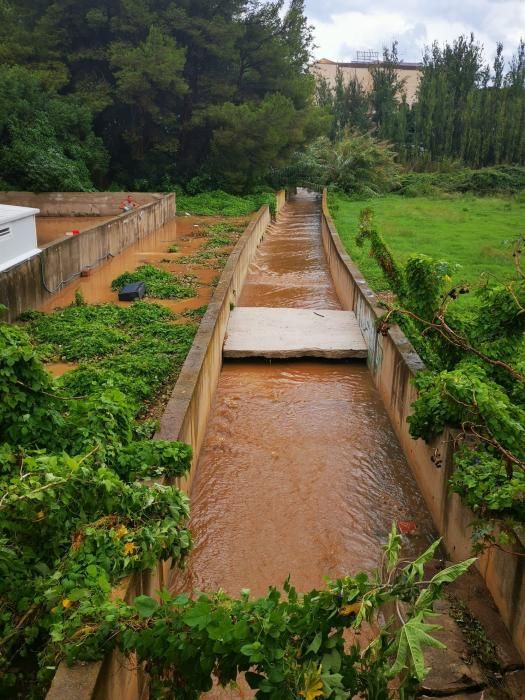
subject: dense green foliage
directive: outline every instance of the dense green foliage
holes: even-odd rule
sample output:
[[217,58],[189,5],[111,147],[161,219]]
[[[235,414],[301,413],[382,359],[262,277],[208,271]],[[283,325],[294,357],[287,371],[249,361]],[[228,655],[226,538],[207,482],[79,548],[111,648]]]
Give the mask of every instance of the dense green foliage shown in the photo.
[[269,205],[273,213],[275,209],[275,196],[273,192],[263,192],[256,194],[241,196],[232,195],[222,191],[211,191],[198,194],[185,194],[181,192],[177,194],[177,206],[179,213],[186,213],[205,216],[247,216],[265,204]]
[[[44,369],[41,358],[24,329],[4,324],[0,325],[0,354],[1,396],[0,429],[4,442],[0,447],[0,694],[4,697],[40,697],[59,659],[49,642],[58,643],[79,605],[105,606],[112,587],[130,572],[148,569],[158,560],[181,561],[191,545],[187,527],[188,505],[186,497],[174,486],[145,484],[137,480],[168,479],[185,474],[190,465],[191,449],[178,443],[144,440],[139,437],[144,431],[133,420],[138,406],[117,388],[119,384],[109,372],[101,382],[81,383],[82,394],[69,395],[67,381],[57,382]],[[102,320],[115,327],[132,342],[156,323],[158,332],[169,311],[144,304],[129,308],[75,306],[53,315],[34,315],[28,329],[46,343],[46,352],[65,353],[72,357],[91,357],[121,350],[120,338],[112,338],[108,347],[95,336],[104,336]],[[157,366],[160,382],[165,381],[168,373]],[[39,657],[38,685],[33,683]],[[89,328],[93,335],[81,337]]]
[[499,43],[492,68],[484,63],[482,47],[472,37],[459,36],[454,42],[439,46],[436,42],[426,49],[423,58],[423,70],[414,105],[407,104],[403,82],[399,80],[396,70],[398,63],[397,44],[384,50],[382,63],[370,66],[372,89],[365,95],[356,80],[345,83],[342,72],[338,72],[335,87],[322,80],[318,84],[318,102],[330,111],[332,116],[331,137],[337,141],[347,128],[373,132],[378,138],[392,141],[402,161],[417,169],[432,169],[446,166],[457,169],[460,163],[475,167],[502,164],[525,164],[525,43],[521,41],[516,52],[506,66],[502,47]]
[[[2,168],[2,178],[13,188],[32,187],[65,189],[114,186],[139,189],[172,188],[175,183],[185,183],[193,193],[215,187],[246,190],[258,183],[270,167],[283,165],[288,155],[325,127],[322,112],[313,103],[314,82],[307,72],[312,38],[304,13],[303,0],[292,0],[285,6],[282,0],[229,0],[215,4],[202,0],[109,0],[82,0],[73,4],[67,0],[19,1],[3,0],[0,6],[0,140],[9,169]],[[53,176],[31,171],[46,162],[52,167]],[[25,134],[19,129],[25,114],[29,117]],[[12,80],[19,79],[26,87],[10,88]]]
[[167,308],[144,302],[136,302],[125,308],[112,304],[71,306],[52,314],[31,313],[27,329],[32,338],[39,343],[38,352],[40,356],[52,361],[82,361],[81,365],[58,380],[62,393],[68,396],[87,396],[103,387],[113,387],[125,393],[129,405],[134,412],[138,412],[145,401],[151,401],[170,376],[180,368],[192,343],[196,330],[194,324],[173,324],[174,316]]
[[[302,596],[286,581],[283,594],[273,587],[264,598],[252,600],[246,590],[237,601],[222,592],[212,595],[201,594],[194,600],[184,593],[173,597],[164,591],[160,603],[146,596],[136,597],[134,604],[108,603],[99,609],[84,600],[69,619],[59,644],[70,660],[99,658],[100,650],[117,646],[127,654],[136,653],[151,675],[151,696],[195,700],[212,687],[212,674],[222,686],[235,681],[239,672],[245,672],[246,680],[259,696],[280,700],[329,698],[341,700],[358,695],[385,700],[391,696],[390,682],[396,677],[399,685],[398,697],[413,698],[417,684],[426,674],[423,646],[443,647],[431,634],[438,627],[425,621],[444,586],[462,574],[473,560],[441,570],[429,581],[425,581],[424,566],[435,554],[439,542],[433,545],[413,563],[399,562],[401,538],[393,528],[386,546],[381,569],[371,576],[363,573],[328,582],[326,590],[312,591]],[[357,640],[350,644],[345,638],[345,631],[358,632],[367,623],[372,623],[375,637],[363,650]],[[403,600],[404,617],[400,627],[391,620],[381,624],[378,619],[388,605]]]
[[411,436],[430,442],[448,428],[452,428],[455,436],[454,471],[450,485],[477,514],[473,532],[476,547],[512,545],[516,543],[515,528],[523,527],[525,515],[523,500],[525,480],[525,276],[520,265],[524,239],[517,240],[514,245],[515,270],[513,275],[499,281],[491,277],[485,278],[475,294],[475,303],[465,306],[456,301],[472,291],[470,285],[452,284],[449,265],[425,255],[413,255],[401,266],[373,224],[371,210],[365,209],[362,213],[357,243],[370,242],[370,254],[381,268],[385,279],[396,296],[386,304],[388,312],[379,325],[379,330],[386,335],[393,320],[397,320],[427,364],[428,371],[419,373],[415,379],[418,395],[408,418]]
[[111,287],[114,291],[118,291],[127,284],[138,282],[145,282],[146,296],[159,299],[179,299],[192,297],[196,295],[196,289],[193,278],[186,276],[182,277],[178,277],[174,274],[150,264],[142,264],[133,271],[124,273],[112,281]]
[[289,165],[285,168],[272,173],[273,184],[277,187],[307,183],[315,183],[320,186],[326,185],[334,189],[358,196],[374,195],[387,192],[399,185],[400,166],[395,162],[396,155],[388,143],[378,140],[370,135],[357,132],[346,132],[335,143],[324,137],[319,138],[305,148],[303,152],[295,154]]
[[0,189],[17,189],[33,191],[75,190],[82,191],[93,189],[93,180],[100,179],[107,169],[107,155],[100,138],[93,134],[91,112],[76,95],[61,96],[55,91],[46,89],[34,73],[24,67],[0,65]]
[[406,173],[400,179],[400,183],[395,193],[407,196],[429,196],[442,197],[451,194],[469,193],[482,196],[507,195],[520,195],[523,200],[525,189],[525,166],[516,166],[502,165],[475,170],[464,168],[444,172],[422,173]]
[[[245,591],[237,601],[220,592],[195,598],[161,592],[160,601],[141,595],[128,605],[111,597],[112,588],[128,574],[150,568],[159,560],[182,561],[190,548],[187,498],[176,488],[157,481],[184,475],[190,464],[191,449],[183,444],[139,439],[143,430],[133,421],[134,406],[118,388],[117,372],[78,383],[85,396],[65,397],[79,368],[57,382],[42,367],[41,355],[117,361],[126,355],[122,348],[148,343],[153,363],[177,341],[162,332],[174,328],[180,340],[177,352],[183,353],[185,326],[171,325],[172,313],[159,306],[139,302],[125,309],[114,305],[88,306],[79,299],[77,304],[51,315],[26,314],[26,329],[0,324],[0,374],[2,378],[0,429],[10,444],[0,445],[0,695],[15,698],[42,698],[60,660],[99,659],[117,645],[125,654],[136,654],[150,672],[152,697],[196,698],[212,685],[212,673],[224,685],[244,670],[249,684],[261,694],[275,698],[344,698],[359,691],[373,697],[389,698],[389,681],[397,678],[407,698],[426,673],[422,648],[441,645],[430,634],[437,627],[425,621],[444,586],[465,571],[472,561],[445,569],[426,582],[424,564],[435,555],[438,542],[411,564],[399,560],[401,538],[393,527],[379,571],[372,576],[360,574],[329,583],[327,589],[299,596],[287,581],[284,595],[272,588],[264,599],[251,600]],[[364,623],[372,623],[376,636],[363,652],[356,642],[349,647],[343,633],[349,628],[358,632]],[[404,624],[383,623],[386,605],[402,600]],[[135,355],[131,354],[123,378],[144,379],[141,367],[133,378]],[[121,335],[101,343],[104,328],[112,328]],[[41,343],[36,351],[27,331]],[[156,369],[166,379],[161,362]]]

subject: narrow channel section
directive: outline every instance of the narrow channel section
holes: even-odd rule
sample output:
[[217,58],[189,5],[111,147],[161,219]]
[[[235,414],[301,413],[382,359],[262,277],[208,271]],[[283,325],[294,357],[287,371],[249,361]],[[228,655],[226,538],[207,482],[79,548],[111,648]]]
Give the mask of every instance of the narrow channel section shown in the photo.
[[[418,530],[405,538],[406,555],[418,554],[433,538],[431,520],[364,361],[284,360],[225,361],[190,493],[192,505],[191,527],[196,541],[185,570],[177,575],[174,586],[177,590],[215,590],[221,588],[236,596],[242,588],[250,588],[254,595],[263,594],[270,585],[280,586],[288,576],[300,591],[323,585],[323,577],[333,577],[375,567],[393,521],[415,521]],[[342,308],[334,288],[323,251],[320,234],[320,197],[300,189],[267,233],[258,250],[239,299],[239,307],[259,307],[338,310]]]

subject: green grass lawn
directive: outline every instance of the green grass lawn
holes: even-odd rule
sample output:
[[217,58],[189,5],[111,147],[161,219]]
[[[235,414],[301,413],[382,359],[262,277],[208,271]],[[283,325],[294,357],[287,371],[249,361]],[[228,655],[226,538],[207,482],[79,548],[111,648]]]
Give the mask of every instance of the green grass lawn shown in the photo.
[[359,248],[355,242],[360,211],[366,207],[373,208],[376,226],[397,259],[403,264],[412,253],[422,253],[458,266],[453,276],[453,283],[475,283],[482,273],[488,273],[502,280],[514,276],[513,242],[519,235],[525,233],[525,202],[511,199],[465,196],[444,199],[408,198],[393,195],[378,199],[354,201],[340,195],[331,194],[329,200],[331,212],[345,247],[375,292],[388,290],[388,285],[374,259],[369,256],[369,244]]

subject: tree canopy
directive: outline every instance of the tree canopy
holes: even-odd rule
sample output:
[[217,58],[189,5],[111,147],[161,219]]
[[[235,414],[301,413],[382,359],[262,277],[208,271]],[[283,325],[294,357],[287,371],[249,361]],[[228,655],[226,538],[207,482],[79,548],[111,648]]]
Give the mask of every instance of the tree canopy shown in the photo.
[[[0,133],[0,143],[8,149],[8,167],[3,169],[5,184],[18,187],[76,189],[114,184],[147,188],[204,177],[233,190],[255,185],[269,168],[281,164],[284,157],[324,128],[321,110],[313,104],[314,82],[308,71],[313,36],[304,13],[304,0],[240,0],[213,2],[201,0],[21,0],[0,0],[0,124],[9,123]],[[12,114],[28,108],[34,123],[43,103],[54,105],[47,115],[46,131],[61,155],[73,162],[59,165],[63,169],[72,168],[75,173],[45,181],[34,172],[34,155],[21,148],[11,126]],[[25,100],[9,87],[16,68],[23,84],[39,98]],[[30,138],[39,159],[48,159],[48,146]],[[68,146],[82,126],[79,150],[73,154]],[[88,150],[96,152],[95,163],[81,147],[91,139]],[[63,120],[70,119],[68,134],[63,131]],[[16,159],[17,169],[9,166]]]
[[508,63],[504,60],[502,43],[497,45],[495,59],[491,67],[485,63],[483,48],[471,34],[440,45],[436,41],[424,51],[422,74],[414,104],[410,106],[406,99],[403,81],[399,79],[396,68],[399,64],[397,42],[384,50],[381,63],[370,65],[371,91],[366,95],[356,79],[345,80],[340,70],[332,87],[322,79],[317,86],[317,102],[331,113],[331,138],[337,140],[347,128],[371,132],[380,139],[387,139],[393,143],[401,160],[415,168],[432,168],[434,163],[465,164],[475,168],[504,164],[525,164],[525,44],[523,39]]

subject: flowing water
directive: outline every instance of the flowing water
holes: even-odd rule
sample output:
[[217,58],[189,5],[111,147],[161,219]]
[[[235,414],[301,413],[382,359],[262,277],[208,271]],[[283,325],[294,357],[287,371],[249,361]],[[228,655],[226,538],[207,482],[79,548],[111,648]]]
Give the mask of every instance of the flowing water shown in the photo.
[[[322,586],[325,575],[333,577],[375,567],[393,521],[416,521],[418,530],[404,541],[406,555],[418,554],[434,537],[430,517],[364,362],[276,361],[227,362],[223,367],[202,450],[191,487],[193,549],[185,570],[175,576],[174,590],[215,590],[219,587],[236,596],[242,588],[250,588],[254,595],[262,595],[270,585],[280,586],[288,576],[300,591]],[[301,191],[268,232],[260,246],[240,296],[239,305],[328,309],[341,308],[329,273],[320,238],[320,204],[318,196]],[[231,691],[214,691],[209,697],[231,697]],[[240,689],[232,697],[250,696],[249,691]]]

